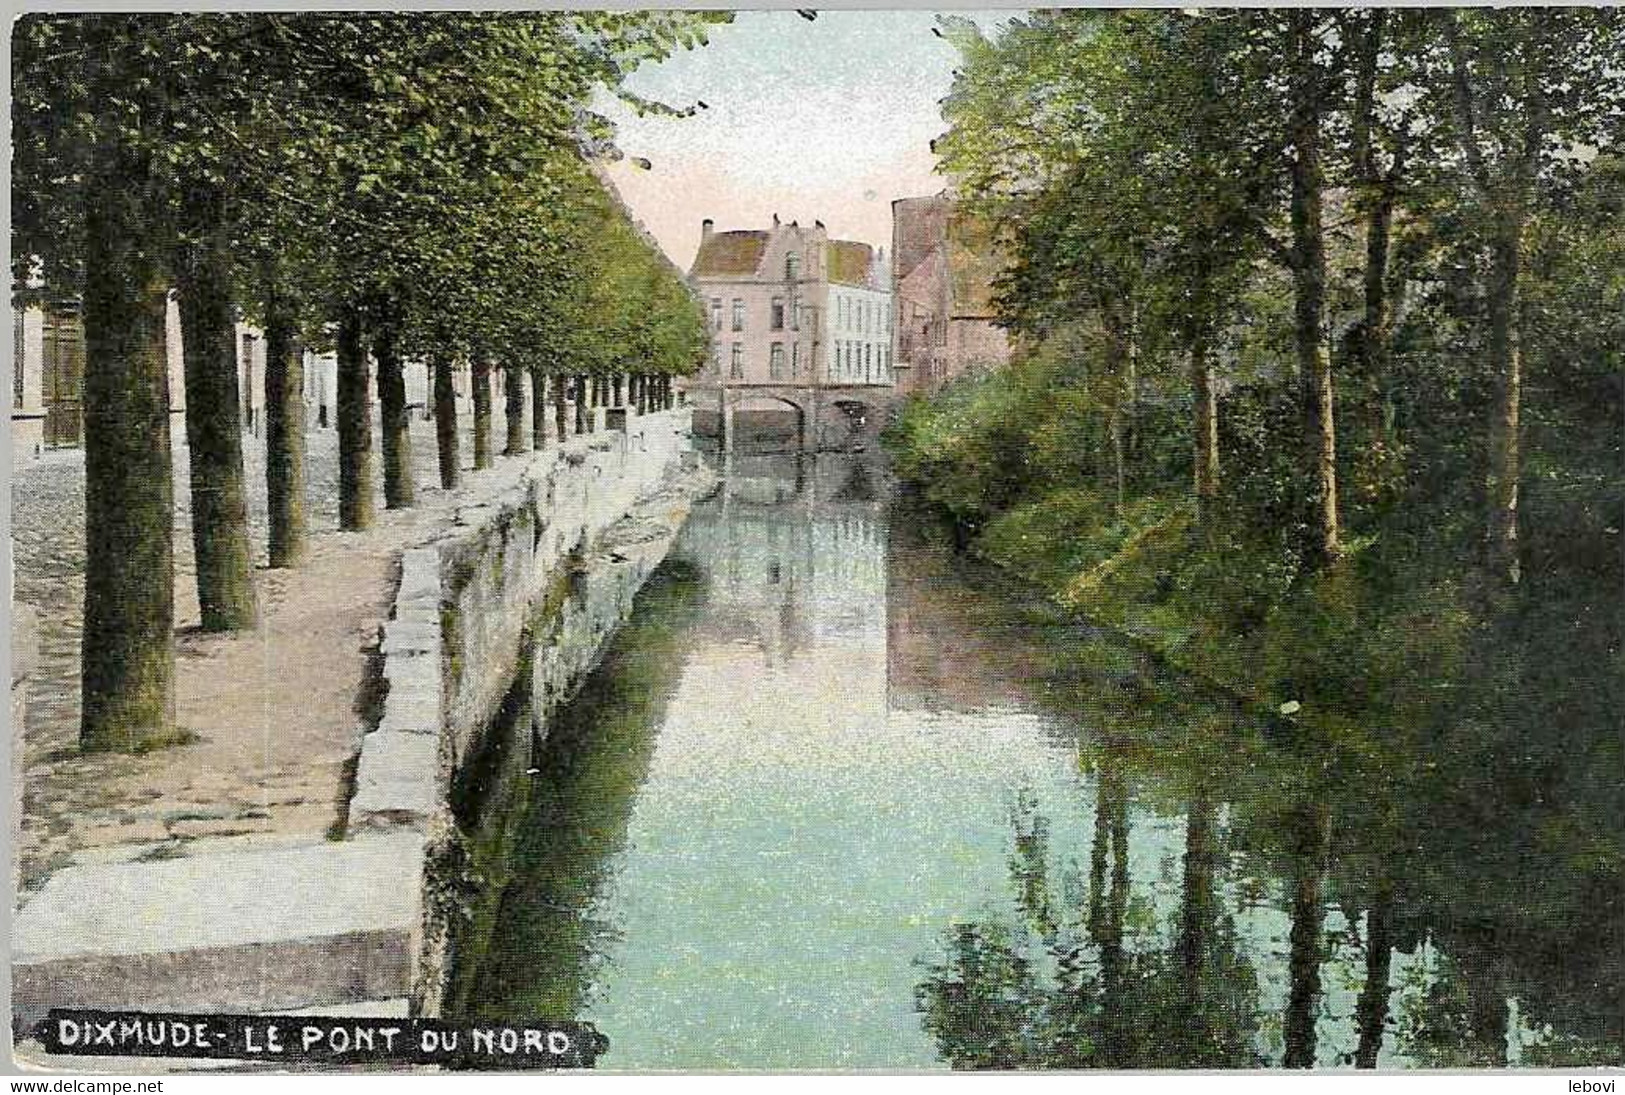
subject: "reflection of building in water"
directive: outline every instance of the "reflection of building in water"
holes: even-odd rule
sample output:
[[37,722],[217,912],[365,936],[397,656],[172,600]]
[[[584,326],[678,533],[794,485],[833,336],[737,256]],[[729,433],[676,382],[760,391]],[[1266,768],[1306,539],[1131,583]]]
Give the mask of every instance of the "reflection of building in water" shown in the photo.
[[946,543],[932,543],[916,528],[894,528],[888,544],[885,597],[887,603],[888,703],[892,709],[975,712],[994,706],[1026,707],[1036,683],[1043,680],[1050,651],[1044,648],[1042,634],[1018,623],[1007,598],[981,594],[965,581],[963,567],[957,567]]
[[886,653],[886,530],[879,505],[863,501],[833,501],[818,499],[817,482],[840,491],[842,477],[808,467],[797,480],[758,474],[729,479],[718,498],[696,508],[683,532],[677,552],[706,569],[708,576],[707,612],[701,635],[716,643],[757,648],[767,666],[780,670],[787,689],[812,688],[824,693],[834,686],[855,703],[880,715],[884,709]]

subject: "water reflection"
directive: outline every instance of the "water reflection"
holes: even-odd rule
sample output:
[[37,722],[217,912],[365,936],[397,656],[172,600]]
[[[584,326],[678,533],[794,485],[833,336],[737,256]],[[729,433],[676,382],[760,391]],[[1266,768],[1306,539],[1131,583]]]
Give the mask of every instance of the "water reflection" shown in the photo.
[[1494,799],[1498,788],[1465,775],[1482,757],[1443,754],[1394,730],[1316,739],[1297,725],[1253,718],[1232,699],[1164,668],[1131,643],[1072,621],[965,561],[857,457],[733,458],[724,490],[696,510],[673,556],[591,684],[544,748],[515,844],[498,849],[496,912],[463,950],[458,1009],[490,1017],[590,1018],[612,1039],[604,1068],[648,1068],[1441,1066],[1620,1062],[1618,860],[1599,853],[1562,863],[1520,854],[1529,824],[1578,825],[1578,847],[1603,848],[1620,821],[1603,810],[1477,803],[1464,827],[1456,785]]
[[[596,973],[593,967],[615,938],[613,926],[597,914],[596,902],[606,884],[610,859],[623,848],[634,796],[646,776],[659,723],[703,587],[703,574],[675,562],[654,575],[640,596],[639,612],[618,638],[575,702],[556,715],[545,748],[503,765],[519,774],[520,787],[506,791],[487,785],[478,796],[485,804],[507,802],[509,815],[521,814],[521,824],[503,826],[488,820],[475,831],[499,834],[500,848],[477,866],[496,875],[493,897],[464,936],[446,1013],[492,1019],[523,1016],[574,1016],[581,1013]],[[518,704],[504,716],[529,721],[528,701],[521,691]]]

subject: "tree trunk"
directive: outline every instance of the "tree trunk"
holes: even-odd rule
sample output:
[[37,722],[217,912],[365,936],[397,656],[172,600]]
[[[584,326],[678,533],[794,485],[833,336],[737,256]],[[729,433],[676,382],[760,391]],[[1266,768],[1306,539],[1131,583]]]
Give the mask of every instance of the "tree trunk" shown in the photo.
[[346,530],[364,530],[373,524],[374,516],[371,423],[367,362],[363,342],[363,330],[359,309],[347,304],[341,312],[336,343],[337,369],[336,410],[340,468],[340,528]]
[[438,449],[438,461],[441,485],[448,490],[457,487],[460,481],[460,459],[457,414],[453,376],[453,360],[445,351],[436,351],[431,362],[433,377],[433,399]]
[[477,470],[492,467],[491,439],[492,411],[491,376],[492,367],[490,359],[483,354],[477,352],[471,359],[471,384],[472,388],[474,465]]
[[1131,304],[1128,326],[1128,345],[1127,374],[1125,380],[1125,391],[1127,407],[1127,447],[1129,459],[1136,463],[1139,459],[1141,450],[1140,441],[1138,396],[1138,368],[1140,352],[1138,304]]
[[1126,508],[1126,478],[1123,416],[1121,407],[1113,404],[1108,416],[1108,432],[1112,449],[1114,498],[1113,505],[1113,517],[1121,521]]
[[623,398],[623,383],[630,383],[624,374],[616,373],[612,380],[612,406],[619,408],[625,405]]
[[84,387],[85,515],[85,591],[81,653],[82,711],[80,742],[84,750],[141,750],[174,739],[173,556],[173,503],[166,340],[167,287],[151,246],[142,246],[146,215],[140,190],[130,181],[147,177],[142,165],[114,150],[98,174],[99,192],[86,206],[87,237],[83,315],[86,343]]
[[265,386],[267,504],[269,523],[269,561],[271,567],[293,567],[301,561],[305,550],[304,487],[304,442],[305,419],[303,353],[287,298],[276,289],[273,274],[266,291],[267,347]]
[[[1539,69],[1518,65],[1517,76],[1526,117],[1518,148],[1504,141],[1497,171],[1491,171],[1475,131],[1475,95],[1456,15],[1443,20],[1451,57],[1456,135],[1480,202],[1488,212],[1491,227],[1489,284],[1486,301],[1489,321],[1489,365],[1496,389],[1496,405],[1488,430],[1488,466],[1486,472],[1486,565],[1503,592],[1520,581],[1518,521],[1520,466],[1521,357],[1519,284],[1528,205],[1538,174],[1542,147],[1547,138],[1551,108]],[[1531,28],[1531,50],[1544,46],[1544,24],[1537,20]],[[1504,77],[1512,75],[1504,60],[1499,66]]]
[[1205,337],[1198,337],[1191,346],[1191,382],[1194,399],[1194,416],[1195,456],[1194,479],[1197,502],[1198,523],[1206,530],[1212,520],[1220,479],[1217,396],[1209,350]]
[[[1394,197],[1391,189],[1385,186],[1368,215],[1366,230],[1366,268],[1364,274],[1365,305],[1361,344],[1366,380],[1372,391],[1376,408],[1382,412],[1391,369],[1392,311],[1388,289],[1388,273]],[[1386,431],[1388,416],[1383,414],[1382,425]]]
[[1378,168],[1375,137],[1378,63],[1389,13],[1380,8],[1370,11],[1368,28],[1360,43],[1352,127],[1352,155],[1354,172],[1366,200],[1366,261],[1364,273],[1364,314],[1359,347],[1364,382],[1372,398],[1373,436],[1391,441],[1393,421],[1387,394],[1390,372],[1393,312],[1388,289],[1393,215],[1396,201],[1395,189],[1403,171],[1405,146],[1402,135],[1398,138],[1392,165],[1385,174]]
[[577,376],[574,383],[575,393],[575,411],[574,432],[579,435],[587,432],[588,413],[587,398],[587,378],[583,376]]
[[1298,77],[1294,103],[1291,219],[1294,257],[1295,333],[1304,424],[1306,470],[1310,478],[1311,532],[1306,552],[1316,566],[1332,562],[1341,554],[1336,468],[1335,414],[1330,352],[1325,317],[1326,264],[1322,218],[1324,180],[1321,159],[1321,106],[1320,76],[1313,57],[1316,46],[1312,28],[1317,12],[1295,13]]
[[1127,367],[1129,355],[1126,331],[1114,299],[1101,299],[1105,327],[1110,345],[1109,350],[1112,366],[1116,371],[1115,390],[1110,400],[1107,418],[1107,431],[1112,452],[1112,471],[1114,487],[1113,515],[1121,520],[1126,507],[1127,482],[1126,469],[1123,374]]
[[560,444],[564,442],[568,434],[567,423],[567,396],[568,378],[561,374],[553,377],[551,382],[553,397],[555,434]]
[[393,304],[385,303],[387,313],[378,324],[372,339],[377,372],[377,389],[380,408],[381,446],[386,509],[409,508],[415,502],[415,487],[412,467],[409,414],[404,383],[404,369],[399,350],[399,331],[395,321]]
[[[177,267],[178,298],[182,329],[186,401],[185,417],[191,470],[192,532],[196,569],[196,585],[203,630],[213,632],[253,628],[256,606],[242,447],[241,395],[239,390],[234,308],[231,295],[229,255],[219,237],[186,249]],[[201,201],[221,202],[219,194]]]
[[[506,382],[504,396],[505,418],[505,455],[520,455],[527,451],[525,427],[525,370],[512,364],[505,367]],[[533,382],[532,400],[538,399],[538,392]]]
[[1487,562],[1492,576],[1506,585],[1517,585],[1521,576],[1518,538],[1519,524],[1521,360],[1519,277],[1521,268],[1524,216],[1521,207],[1496,216],[1487,301],[1490,326],[1489,346],[1490,368],[1496,387],[1496,404],[1489,431],[1489,455],[1486,491],[1488,510],[1487,535]]

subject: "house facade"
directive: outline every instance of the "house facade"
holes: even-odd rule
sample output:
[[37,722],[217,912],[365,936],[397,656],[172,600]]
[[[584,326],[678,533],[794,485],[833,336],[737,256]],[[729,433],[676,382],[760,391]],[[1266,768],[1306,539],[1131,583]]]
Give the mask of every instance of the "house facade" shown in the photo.
[[896,284],[895,381],[900,394],[932,393],[960,375],[1002,367],[1010,358],[1010,343],[1004,330],[996,325],[992,286],[1003,264],[986,225],[961,211],[946,193],[893,201],[893,252]]
[[703,221],[701,244],[688,278],[705,305],[712,341],[711,360],[689,387],[892,387],[892,297],[884,253],[862,243],[830,239],[823,225],[782,224],[776,219],[767,230],[715,231],[711,220]]

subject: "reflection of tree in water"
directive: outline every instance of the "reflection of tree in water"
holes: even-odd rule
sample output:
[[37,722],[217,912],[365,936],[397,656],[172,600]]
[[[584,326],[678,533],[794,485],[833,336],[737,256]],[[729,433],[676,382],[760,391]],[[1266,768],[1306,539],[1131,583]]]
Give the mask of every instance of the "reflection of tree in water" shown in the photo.
[[[1546,802],[1523,807],[1506,782],[1481,777],[1486,747],[1438,751],[1412,729],[1350,727],[1329,731],[1257,716],[1116,644],[1071,643],[1065,670],[1049,674],[1044,702],[1106,743],[1092,759],[1101,772],[1088,889],[1072,919],[1038,899],[1050,893],[1042,856],[1018,855],[1018,922],[990,921],[958,926],[949,951],[920,988],[921,1009],[947,1060],[960,1067],[1193,1067],[1257,1063],[1250,1032],[1264,1027],[1280,1040],[1270,1062],[1294,1068],[1336,1063],[1372,1069],[1382,1056],[1421,1067],[1505,1065],[1511,1044],[1521,1046],[1517,1064],[1619,1064],[1618,1021],[1601,1005],[1618,994],[1617,954],[1602,948],[1599,929],[1619,899],[1597,879],[1618,878],[1612,863],[1593,856],[1586,869],[1526,853],[1538,823],[1583,818],[1590,832],[1618,827],[1607,812]],[[1166,954],[1139,938],[1128,897],[1126,816],[1115,804],[1130,777],[1140,798],[1163,813],[1184,812],[1187,829],[1183,900]],[[1273,1014],[1257,1016],[1251,969],[1237,952],[1215,864],[1238,852],[1259,880],[1253,904],[1276,892],[1289,924],[1281,953],[1249,957],[1285,966],[1286,998]],[[1326,978],[1348,978],[1355,996],[1348,1020],[1326,1015]],[[1224,773],[1224,840],[1213,834],[1212,773]],[[1017,825],[1018,849],[1045,841],[1043,826]],[[1336,908],[1349,924],[1330,938],[1329,910]],[[1509,998],[1515,998],[1523,1030],[1511,1031]]]
[[1457,961],[1425,946],[1417,962],[1407,970],[1395,995],[1396,1037],[1398,1048],[1405,1056],[1423,1067],[1459,1068],[1505,1066],[1505,1020],[1486,1026],[1481,994],[1477,1000]]
[[928,975],[917,987],[917,1004],[943,1058],[961,1069],[1196,1067],[1255,1067],[1262,1063],[1254,1048],[1258,1025],[1258,989],[1255,971],[1238,950],[1234,924],[1215,898],[1215,878],[1222,858],[1212,804],[1203,796],[1189,803],[1181,907],[1169,926],[1172,946],[1160,946],[1155,931],[1131,926],[1126,782],[1119,773],[1104,769],[1099,774],[1087,896],[1055,892],[1048,866],[1048,824],[1024,795],[1013,816],[1015,850],[1010,869],[1018,915],[956,925],[946,941],[947,957],[927,966]]
[[634,799],[647,774],[661,718],[680,667],[687,634],[696,618],[704,578],[692,565],[668,559],[638,596],[637,608],[575,700],[557,713],[545,748],[535,762],[528,807],[512,849],[501,858],[506,874],[491,926],[475,948],[459,953],[447,1014],[490,1019],[538,1017],[573,1019],[583,1008],[611,927],[591,916],[610,858],[623,847]]

